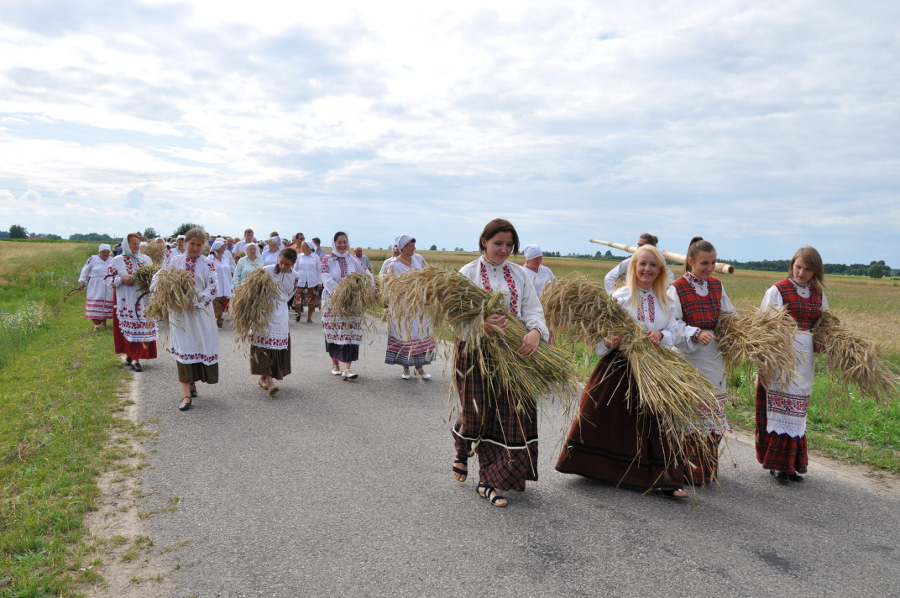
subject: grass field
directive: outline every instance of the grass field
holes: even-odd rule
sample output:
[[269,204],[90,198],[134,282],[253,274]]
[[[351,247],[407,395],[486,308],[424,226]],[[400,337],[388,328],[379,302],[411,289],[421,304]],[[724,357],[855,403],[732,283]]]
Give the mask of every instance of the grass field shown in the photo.
[[[84,515],[95,507],[98,474],[116,466],[123,449],[109,439],[130,425],[114,415],[124,406],[119,395],[128,376],[112,352],[111,332],[95,333],[83,315],[84,293],[79,293],[63,304],[61,298],[74,286],[85,259],[97,249],[95,243],[0,242],[0,528],[0,597],[33,598],[77,595],[77,582],[89,579],[89,539],[84,524]],[[817,380],[809,416],[809,444],[814,450],[852,462],[866,463],[886,471],[900,473],[900,401],[887,409],[855,398],[838,410],[826,410],[819,399],[831,390],[824,375]],[[884,347],[895,365],[900,364],[900,347],[894,334],[900,327],[900,287],[896,281],[878,281],[829,277],[826,291],[835,313]],[[740,272],[731,277],[722,277],[728,293],[739,308],[758,305],[765,288],[783,277],[776,273]],[[734,375],[732,382],[735,399],[729,414],[734,426],[752,428],[752,381],[744,375]],[[559,275],[575,270],[601,278],[615,263],[548,258],[544,262]],[[456,268],[472,260],[475,254],[422,252],[429,261]],[[376,272],[387,252],[369,251]],[[575,358],[572,365],[587,374],[583,359]]]

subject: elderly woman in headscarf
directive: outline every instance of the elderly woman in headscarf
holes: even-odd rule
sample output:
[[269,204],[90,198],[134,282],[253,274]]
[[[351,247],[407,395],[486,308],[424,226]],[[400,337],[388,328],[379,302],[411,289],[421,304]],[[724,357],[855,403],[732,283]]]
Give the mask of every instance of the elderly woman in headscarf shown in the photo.
[[[191,408],[193,398],[197,397],[196,382],[200,381],[209,384],[217,384],[218,378],[219,337],[211,304],[217,295],[218,277],[212,259],[202,255],[205,244],[205,233],[199,228],[193,228],[186,232],[185,253],[169,259],[162,269],[175,268],[187,271],[199,296],[192,309],[182,313],[170,311],[169,319],[172,324],[169,329],[171,345],[169,352],[176,361],[178,377],[183,397],[178,409],[185,412]],[[159,274],[153,280],[150,288],[155,288]]]
[[[400,377],[405,380],[411,379],[410,367],[415,367],[417,375],[423,379],[430,379],[432,376],[424,371],[424,365],[431,364],[436,347],[432,334],[431,323],[426,320],[420,321],[414,317],[404,322],[392,317],[389,326],[385,363],[391,365],[400,365],[404,368]],[[401,276],[411,270],[422,269],[427,265],[423,257],[415,253],[416,241],[411,235],[402,234],[394,239],[394,246],[399,249],[399,255],[386,260],[380,275],[385,280],[388,297],[390,303],[390,281],[392,277]]]
[[293,304],[296,311],[296,321],[300,322],[304,305],[308,308],[307,323],[311,323],[314,310],[321,305],[319,296],[322,288],[321,267],[321,260],[314,252],[317,247],[312,240],[303,240],[299,246],[299,254],[294,269],[298,276],[297,289]]
[[531,244],[524,247],[523,253],[526,261],[524,265],[526,272],[533,283],[538,295],[540,295],[545,285],[556,278],[548,267],[542,265],[542,250],[540,246],[535,244]]
[[231,268],[227,262],[226,253],[230,257],[224,239],[218,238],[212,244],[209,255],[215,268],[218,279],[218,289],[216,297],[213,302],[214,313],[216,320],[217,326],[222,328],[224,319],[224,312],[228,310],[228,305],[233,293],[232,273]]
[[268,239],[266,248],[263,249],[262,256],[265,265],[273,265],[278,262],[279,254],[284,247],[282,240],[279,236],[273,236]]
[[143,296],[138,302],[141,292],[135,285],[134,275],[138,269],[151,265],[153,260],[140,253],[140,236],[130,232],[122,242],[122,254],[111,260],[104,278],[105,284],[113,290],[113,325],[114,349],[117,354],[125,354],[125,363],[135,372],[142,371],[141,359],[153,359],[157,357],[157,325],[155,320],[145,318],[146,300]]
[[238,260],[235,269],[233,280],[234,286],[238,286],[245,277],[253,270],[264,267],[265,263],[259,255],[259,248],[257,244],[252,242],[245,245],[246,254]]
[[321,263],[321,272],[324,289],[322,300],[322,318],[326,344],[326,350],[329,354],[332,362],[332,374],[341,376],[343,380],[356,380],[359,374],[351,371],[351,364],[359,359],[359,347],[362,342],[362,317],[342,317],[329,310],[329,299],[339,285],[353,272],[363,272],[374,282],[372,275],[349,250],[349,242],[346,233],[340,231],[334,234],[332,252]]
[[101,327],[106,326],[106,320],[113,317],[113,290],[104,283],[104,279],[111,261],[111,247],[107,244],[101,244],[97,255],[91,256],[86,262],[79,276],[79,289],[87,288],[85,317],[94,323],[94,331],[99,331]]

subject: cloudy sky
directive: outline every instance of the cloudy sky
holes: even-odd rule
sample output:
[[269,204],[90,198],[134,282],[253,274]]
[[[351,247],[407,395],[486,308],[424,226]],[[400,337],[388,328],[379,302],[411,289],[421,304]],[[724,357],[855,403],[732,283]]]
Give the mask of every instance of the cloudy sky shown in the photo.
[[799,245],[816,245],[827,262],[900,261],[900,3],[895,0],[599,1],[530,2],[485,0],[452,2],[332,0],[325,2],[244,1],[0,0],[0,231],[18,223],[34,233],[104,232],[115,235],[152,226],[166,235],[184,221],[198,222],[214,233],[238,234],[245,228],[328,238],[337,230],[347,230],[352,244],[384,248],[398,232],[413,234],[421,247],[474,249],[483,224],[498,215],[514,222],[523,241],[566,253],[608,249],[588,242],[590,237],[632,244],[644,230],[659,235],[661,248],[683,253],[691,236],[700,235],[716,244],[721,259],[787,259]]

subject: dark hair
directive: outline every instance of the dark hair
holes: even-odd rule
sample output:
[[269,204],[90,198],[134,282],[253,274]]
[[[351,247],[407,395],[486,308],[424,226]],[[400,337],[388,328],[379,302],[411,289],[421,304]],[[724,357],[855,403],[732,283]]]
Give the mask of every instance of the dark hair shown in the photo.
[[317,246],[319,246],[321,242],[320,238],[317,237],[313,237],[312,240]]
[[280,256],[286,257],[288,259],[293,263],[295,263],[297,259],[297,251],[292,248],[285,248],[280,252]]
[[251,229],[249,228],[244,231],[244,234],[251,233],[249,234],[253,234],[254,231]]
[[691,267],[689,262],[693,260],[699,252],[716,252],[715,247],[710,242],[706,241],[701,237],[697,236],[692,238],[689,244],[686,256],[684,272],[690,272]]
[[486,242],[498,234],[504,232],[511,233],[514,245],[513,251],[513,255],[518,255],[519,251],[519,238],[515,228],[508,220],[498,218],[489,222],[485,227],[479,239],[478,245],[481,253],[485,253],[485,248],[482,242]]
[[642,233],[638,238],[643,240],[648,244],[653,246],[657,246],[658,242],[658,237],[649,233]]
[[[342,231],[339,231],[335,233],[333,238],[333,242],[336,242],[339,236],[343,236],[347,237],[346,233]],[[315,239],[312,240],[315,242]]]
[[813,273],[813,275],[810,281],[813,287],[820,289],[824,288],[824,274],[825,276],[823,261],[818,251],[814,248],[810,246],[804,246],[797,251],[792,258],[789,266],[788,275],[792,276],[793,265],[798,258],[802,259]]

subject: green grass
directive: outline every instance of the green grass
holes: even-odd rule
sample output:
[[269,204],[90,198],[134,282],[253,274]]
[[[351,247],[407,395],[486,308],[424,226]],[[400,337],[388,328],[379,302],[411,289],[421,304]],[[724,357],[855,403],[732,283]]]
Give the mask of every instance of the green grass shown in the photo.
[[10,324],[0,329],[0,347],[13,343],[13,349],[0,355],[0,562],[0,579],[6,580],[0,597],[72,596],[86,553],[84,515],[94,508],[99,474],[111,466],[117,450],[107,447],[111,430],[124,424],[112,414],[120,408],[117,396],[125,375],[111,349],[111,332],[93,333],[91,323],[84,318],[84,299],[62,303],[61,298],[73,284],[91,248],[87,245],[77,252],[62,251],[55,257],[42,259],[37,263],[22,259],[17,270],[3,274],[6,283],[0,290],[0,311],[12,312],[30,303],[45,316],[23,326]]

